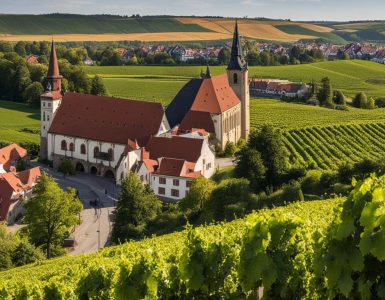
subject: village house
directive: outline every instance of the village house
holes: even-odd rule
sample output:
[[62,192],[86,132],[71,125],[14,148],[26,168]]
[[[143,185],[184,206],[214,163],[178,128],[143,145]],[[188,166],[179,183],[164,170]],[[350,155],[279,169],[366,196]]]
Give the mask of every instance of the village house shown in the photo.
[[32,195],[33,188],[36,184],[38,179],[41,175],[39,166],[35,168],[29,169],[18,173],[14,172],[11,172],[0,174],[0,221],[4,221],[9,224],[13,224],[22,213],[24,209],[24,202],[28,201]]
[[[213,145],[218,145],[223,149],[228,142],[236,143],[241,138],[247,139],[250,128],[248,67],[244,60],[237,25],[236,23],[230,61],[225,75],[211,76],[209,66],[204,77],[193,79],[184,86],[165,111],[161,103],[132,100],[67,92],[62,94],[61,85],[62,77],[59,71],[54,43],[52,43],[46,90],[41,97],[41,159],[51,161],[56,169],[63,161],[69,160],[77,171],[112,178],[118,183],[131,171],[137,172],[143,183],[148,185],[161,199],[176,200],[184,198],[189,188],[191,180],[200,176],[211,177],[215,171],[215,155],[212,150]],[[154,53],[165,50],[161,47],[151,48]]]
[[252,78],[250,82],[250,92],[252,96],[259,97],[287,97],[291,98],[300,97],[304,97],[308,93],[309,89],[307,85],[302,83],[292,83],[286,80],[261,79]]
[[39,64],[39,56],[37,55],[28,55],[26,58],[27,65],[28,64]]
[[24,162],[22,163],[26,166],[28,163],[28,159],[27,150],[23,148],[16,144],[12,144],[7,146],[0,149],[0,174],[6,173],[9,172],[16,170],[16,167],[19,162]]

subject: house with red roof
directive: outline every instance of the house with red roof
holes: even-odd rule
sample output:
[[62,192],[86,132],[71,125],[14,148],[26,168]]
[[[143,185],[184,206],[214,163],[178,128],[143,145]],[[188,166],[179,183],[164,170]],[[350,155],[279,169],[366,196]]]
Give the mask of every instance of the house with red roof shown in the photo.
[[16,170],[16,166],[19,161],[24,161],[25,165],[26,164],[28,163],[28,159],[27,150],[23,148],[16,144],[12,144],[7,146],[0,149],[0,174],[3,174],[12,171]]
[[18,173],[14,172],[10,172],[2,174],[0,174],[0,221],[4,221],[10,224],[14,223],[23,211],[24,207],[23,202],[28,201],[32,194],[33,188],[37,183],[38,179],[41,174],[40,167],[29,169]]
[[203,138],[195,138],[179,136],[170,137],[152,137],[145,148],[142,148],[141,155],[141,159],[138,163],[136,171],[142,182],[148,185],[160,198],[171,201],[176,201],[184,198],[187,194],[193,179],[203,176],[209,179],[215,172],[215,154],[211,149],[207,139]]

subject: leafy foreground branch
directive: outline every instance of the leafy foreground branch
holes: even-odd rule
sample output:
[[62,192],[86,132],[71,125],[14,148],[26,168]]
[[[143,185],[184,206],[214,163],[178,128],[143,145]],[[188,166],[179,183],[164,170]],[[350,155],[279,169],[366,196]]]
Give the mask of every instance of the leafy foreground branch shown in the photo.
[[45,262],[40,266],[28,266],[0,273],[0,299],[27,298],[42,299],[257,299],[259,287],[263,287],[263,296],[267,299],[323,299],[327,298],[370,299],[384,299],[384,241],[385,177],[373,177],[357,183],[347,200],[341,199],[298,203],[249,215],[245,220],[193,229],[189,228],[183,232],[114,247],[95,255],[59,259]]

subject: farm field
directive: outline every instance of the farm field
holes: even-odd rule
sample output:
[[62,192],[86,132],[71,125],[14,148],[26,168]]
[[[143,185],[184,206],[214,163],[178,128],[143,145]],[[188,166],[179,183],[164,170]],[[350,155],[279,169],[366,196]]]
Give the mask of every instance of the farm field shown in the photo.
[[[338,89],[344,92],[347,96],[352,97],[358,92],[363,91],[369,96],[378,97],[385,97],[385,66],[383,65],[371,62],[358,60],[344,61],[323,62],[311,64],[288,66],[258,67],[249,67],[249,76],[259,78],[277,78],[290,80],[296,82],[309,82],[314,80],[319,82],[322,78],[328,76],[334,89]],[[123,66],[121,67],[86,67],[86,72],[90,75],[98,74],[106,78],[118,78],[152,76],[158,76],[171,77],[169,76],[182,77],[179,79],[185,79],[198,76],[204,67],[196,66]],[[225,72],[225,66],[213,66],[211,69],[212,74],[217,75]],[[119,81],[124,84],[123,80]]]
[[[16,292],[24,293],[24,296],[33,293],[41,296],[54,290],[64,297],[78,293],[84,288],[82,279],[87,277],[88,289],[94,289],[94,280],[100,280],[106,283],[107,278],[119,286],[118,272],[121,267],[128,266],[142,265],[143,261],[150,257],[155,264],[152,264],[153,283],[157,280],[165,280],[169,275],[174,276],[180,272],[169,273],[169,267],[177,267],[182,263],[183,251],[187,251],[189,234],[183,231],[149,239],[138,242],[131,242],[118,246],[107,248],[96,254],[59,258],[13,269],[8,271],[0,272],[0,295],[5,297]],[[297,203],[282,207],[260,211],[255,215],[278,215],[287,214],[294,218],[301,218],[307,228],[318,229],[321,233],[334,218],[334,209],[342,203],[343,199],[329,200]],[[243,218],[232,222],[198,228],[194,231],[208,243],[216,243],[220,239],[226,236],[226,241],[238,248],[241,240],[240,238],[245,232],[247,224]],[[103,289],[103,294],[111,292],[112,286],[103,284],[98,286]],[[239,254],[234,257],[233,264],[238,264]],[[134,281],[144,277],[138,275],[136,279],[132,278],[134,284],[142,284]],[[103,278],[99,274],[97,270],[103,270]],[[171,256],[176,263],[174,265],[170,260]],[[114,273],[105,273],[112,269]],[[238,279],[234,279],[236,285]],[[160,283],[159,288],[163,288]],[[166,288],[171,290],[171,286]]]
[[39,143],[39,136],[36,134],[20,131],[23,129],[40,130],[40,114],[39,110],[32,109],[22,104],[14,103],[15,102],[0,101],[0,142],[11,143]]
[[[56,41],[62,42],[79,41],[189,41],[231,39],[235,20],[230,18],[196,18],[152,17],[130,18],[117,16],[97,15],[86,16],[82,15],[61,14],[45,15],[5,15],[0,15],[0,39],[11,41],[23,40],[28,41],[38,40],[38,41],[50,39],[53,33]],[[240,19],[239,26],[243,36],[254,39],[288,42],[292,42],[304,39],[315,39],[323,36],[334,29],[309,23],[295,23],[284,21],[272,21],[250,20]],[[289,24],[295,24],[297,30],[289,33],[279,29],[279,25],[285,26]],[[330,33],[327,38],[342,39]],[[306,34],[301,34],[304,29]]]

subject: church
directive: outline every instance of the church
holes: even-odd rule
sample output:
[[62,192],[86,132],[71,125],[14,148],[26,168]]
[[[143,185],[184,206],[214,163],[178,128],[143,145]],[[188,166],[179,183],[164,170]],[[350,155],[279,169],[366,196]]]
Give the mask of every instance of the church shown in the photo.
[[47,79],[47,89],[41,96],[41,134],[40,153],[41,159],[51,161],[56,169],[63,160],[70,160],[78,172],[83,172],[113,178],[119,183],[131,171],[137,172],[143,182],[149,185],[160,198],[179,200],[185,196],[192,180],[200,176],[210,178],[215,172],[215,154],[212,149],[215,144],[223,149],[228,142],[236,143],[240,138],[247,139],[250,131],[249,104],[249,91],[248,68],[243,55],[237,23],[235,27],[230,61],[227,68],[227,74],[212,77],[209,66],[200,78],[191,79],[178,93],[166,109],[159,103],[82,94],[70,92],[63,93],[61,89],[61,77],[54,43],[52,42]]

